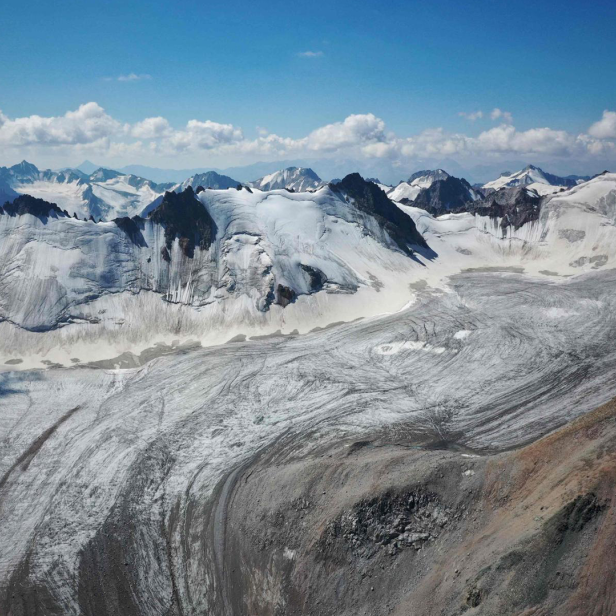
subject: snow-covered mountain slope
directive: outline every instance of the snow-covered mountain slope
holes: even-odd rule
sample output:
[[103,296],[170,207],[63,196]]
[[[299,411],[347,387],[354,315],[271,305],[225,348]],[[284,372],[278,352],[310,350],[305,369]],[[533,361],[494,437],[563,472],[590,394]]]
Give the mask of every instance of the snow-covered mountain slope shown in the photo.
[[308,190],[314,190],[325,184],[312,169],[300,167],[290,167],[265,176],[251,183],[250,186],[264,191],[281,189],[285,188],[297,192],[304,192]]
[[152,211],[147,219],[127,218],[97,224],[67,217],[57,208],[47,217],[23,207],[1,213],[0,224],[0,361],[20,360],[25,367],[51,361],[69,365],[72,357],[82,361],[119,356],[130,349],[134,356],[157,343],[188,342],[215,344],[240,335],[303,332],[332,323],[399,310],[414,299],[416,284],[447,288],[447,277],[470,268],[508,268],[551,279],[612,268],[616,263],[616,174],[605,174],[553,197],[540,199],[531,189],[518,187],[527,196],[496,192],[490,207],[481,201],[475,212],[434,217],[421,208],[391,202],[381,190],[355,175],[311,193],[238,189],[200,191],[199,195],[169,193],[166,207]]
[[460,268],[510,267],[535,276],[563,277],[616,267],[616,174],[606,173],[557,195],[540,198],[537,193],[526,187],[505,189],[491,194],[475,208],[475,213],[468,212],[434,217],[425,211],[410,205],[398,204],[400,208],[412,217],[419,231],[439,257],[427,267],[437,267],[455,261]]
[[159,185],[145,179],[111,170],[101,168],[89,175],[70,169],[59,171],[41,170],[26,161],[17,165],[0,168],[0,183],[4,182],[14,191],[19,194],[27,194],[56,204],[62,209],[81,218],[109,219],[120,216],[132,216],[137,214],[172,186],[168,184]]
[[532,165],[528,165],[523,169],[514,173],[505,172],[497,179],[483,185],[484,192],[488,192],[506,187],[512,187],[525,185],[533,189],[541,196],[552,194],[574,186],[590,179],[586,177],[561,177],[545,172],[541,169]]
[[[204,190],[195,196],[191,188],[182,193],[167,193],[164,202],[145,219],[125,218],[99,223],[68,218],[57,208],[47,215],[25,208],[3,211],[0,219],[0,329],[19,346],[20,333],[55,330],[47,336],[29,334],[22,344],[47,347],[49,341],[77,343],[90,335],[126,346],[158,340],[171,341],[179,336],[223,342],[237,334],[290,327],[303,331],[335,321],[378,313],[380,304],[369,302],[374,296],[398,305],[408,294],[397,286],[397,277],[419,258],[409,252],[412,247],[428,256],[432,255],[409,217],[401,213],[381,192],[382,202],[360,189],[376,185],[345,179],[335,190],[325,187],[312,194],[253,190]],[[211,223],[196,217],[194,204]]]

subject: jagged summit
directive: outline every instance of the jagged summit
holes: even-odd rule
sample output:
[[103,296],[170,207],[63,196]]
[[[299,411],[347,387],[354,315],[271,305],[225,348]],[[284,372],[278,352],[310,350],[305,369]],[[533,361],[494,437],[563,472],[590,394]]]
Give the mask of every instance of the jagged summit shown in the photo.
[[32,177],[38,174],[38,169],[34,164],[30,163],[24,159],[19,163],[10,167],[10,170],[14,175],[24,177]]
[[375,183],[364,180],[358,172],[348,175],[337,184],[330,184],[333,190],[342,192],[351,199],[358,209],[374,216],[402,250],[409,253],[409,246],[414,244],[428,249],[426,241],[417,230],[415,224],[411,218],[396,207],[383,191]]
[[30,214],[39,218],[46,218],[51,215],[55,216],[68,217],[68,213],[63,211],[55,204],[27,195],[20,195],[11,202],[4,203],[4,206],[0,206],[0,215],[5,214],[12,216],[21,216],[26,214]]

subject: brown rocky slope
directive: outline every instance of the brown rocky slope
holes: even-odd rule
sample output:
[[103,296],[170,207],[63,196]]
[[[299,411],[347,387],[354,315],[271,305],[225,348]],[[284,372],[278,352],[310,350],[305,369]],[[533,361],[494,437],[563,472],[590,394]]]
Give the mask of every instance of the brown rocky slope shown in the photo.
[[445,614],[603,616],[616,613],[616,526],[615,503],[616,467],[616,401],[612,401],[552,434],[518,450],[495,454],[414,448],[380,438],[358,443],[343,443],[305,459],[294,455],[294,442],[283,442],[236,476],[228,502],[224,553],[231,556],[223,563],[228,610],[235,614],[274,615],[288,614],[429,616]]

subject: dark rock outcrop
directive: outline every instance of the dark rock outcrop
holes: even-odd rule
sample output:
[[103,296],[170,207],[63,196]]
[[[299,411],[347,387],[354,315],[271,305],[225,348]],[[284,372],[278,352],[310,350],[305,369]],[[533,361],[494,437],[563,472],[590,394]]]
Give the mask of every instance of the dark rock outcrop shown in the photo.
[[6,214],[10,216],[20,216],[26,214],[30,214],[39,218],[46,218],[53,214],[56,217],[65,217],[65,213],[56,204],[24,194],[14,199],[12,203],[8,202],[2,207],[0,207],[0,214]]
[[327,281],[327,277],[322,271],[317,268],[303,264],[299,265],[308,276],[310,288],[311,292],[315,292],[320,290]]
[[147,245],[142,234],[144,219],[138,216],[133,217],[125,217],[117,218],[112,221],[118,227],[129,237],[134,244],[142,247]]
[[276,291],[276,302],[284,308],[291,303],[294,302],[297,296],[294,290],[288,287],[281,284],[278,284]]
[[473,198],[473,189],[469,183],[465,180],[448,175],[445,179],[439,179],[435,181],[427,188],[422,189],[412,204],[416,207],[424,209],[434,216],[439,216],[445,213],[467,211],[474,201]]
[[203,250],[207,250],[211,245],[216,235],[216,224],[203,205],[196,198],[193,189],[189,186],[182,193],[166,192],[160,205],[148,215],[150,220],[163,226],[165,230],[166,247],[168,252],[177,237],[183,252],[188,258],[193,258],[195,247],[199,246]]
[[502,219],[500,225],[503,231],[512,225],[516,230],[525,224],[538,220],[542,198],[536,193],[523,186],[504,188],[490,194],[482,200],[474,204],[470,211],[478,215]]
[[348,174],[339,184],[330,184],[330,188],[335,192],[342,193],[352,200],[355,206],[361,211],[374,217],[379,224],[405,253],[411,254],[410,244],[424,248],[428,248],[427,243],[417,229],[413,220],[392,202],[380,188],[374,183],[365,181],[358,173]]

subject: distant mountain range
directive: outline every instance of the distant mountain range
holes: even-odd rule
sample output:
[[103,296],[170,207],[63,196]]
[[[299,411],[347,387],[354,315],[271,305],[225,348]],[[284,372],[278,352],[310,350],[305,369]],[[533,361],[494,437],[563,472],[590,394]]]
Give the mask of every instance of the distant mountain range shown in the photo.
[[[353,172],[358,172],[365,178],[379,178],[383,184],[395,186],[402,180],[406,180],[412,172],[428,169],[444,169],[450,174],[456,177],[463,177],[471,184],[481,186],[499,177],[503,170],[523,169],[530,161],[518,160],[501,160],[486,164],[465,166],[450,158],[416,160],[407,170],[385,159],[364,160],[348,158],[337,159],[323,158],[265,161],[251,164],[223,168],[214,166],[207,166],[179,169],[170,169],[136,164],[115,168],[125,174],[146,178],[156,183],[180,183],[189,177],[210,171],[229,176],[243,183],[250,183],[262,177],[290,167],[298,167],[311,168],[323,181],[330,181],[335,178],[342,178]],[[534,159],[533,166],[544,169],[552,169],[552,173],[558,177],[569,177],[570,170],[554,168],[551,163]],[[74,168],[88,175],[104,165],[84,161]],[[589,169],[585,167],[579,177],[589,177],[604,169]]]
[[109,219],[124,216],[134,216],[167,190],[173,188],[172,184],[158,184],[147,179],[113,170],[100,168],[89,174],[77,169],[67,169],[59,171],[45,170],[41,171],[34,165],[25,161],[11,167],[0,167],[0,191],[4,192],[11,191],[6,200],[11,200],[18,194],[26,194],[49,201],[71,214],[83,218]]
[[[182,192],[189,187],[196,191],[200,188],[222,190],[244,186],[264,191],[285,189],[297,192],[313,191],[327,185],[312,168],[292,166],[268,174],[249,182],[243,182],[232,176],[210,170],[193,174],[176,182],[158,183],[137,175],[105,168],[92,169],[94,165],[86,161],[78,169],[46,170],[42,171],[26,160],[11,167],[0,167],[0,203],[13,200],[20,194],[26,194],[49,201],[72,216],[109,220],[120,217],[149,214],[161,204],[166,191]],[[456,177],[441,168],[417,171],[395,186],[384,184],[377,178],[371,179],[393,202],[426,210],[435,216],[453,212],[472,211],[488,195],[496,191],[523,186],[540,197],[550,195],[588,181],[590,177],[575,175],[564,177],[549,173],[533,165],[528,165],[515,173],[503,172],[499,177],[484,184],[472,186],[466,179]],[[334,185],[341,180],[332,180]]]

